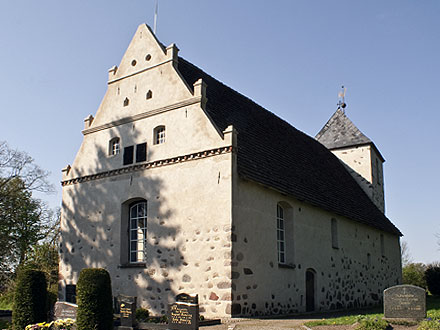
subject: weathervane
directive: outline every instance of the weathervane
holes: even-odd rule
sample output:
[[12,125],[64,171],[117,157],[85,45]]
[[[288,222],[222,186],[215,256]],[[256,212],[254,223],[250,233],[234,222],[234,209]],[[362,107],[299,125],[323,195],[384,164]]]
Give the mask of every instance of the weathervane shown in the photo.
[[345,101],[345,94],[347,89],[342,85],[341,89],[342,89],[338,94],[338,109],[340,109],[345,113],[346,104]]

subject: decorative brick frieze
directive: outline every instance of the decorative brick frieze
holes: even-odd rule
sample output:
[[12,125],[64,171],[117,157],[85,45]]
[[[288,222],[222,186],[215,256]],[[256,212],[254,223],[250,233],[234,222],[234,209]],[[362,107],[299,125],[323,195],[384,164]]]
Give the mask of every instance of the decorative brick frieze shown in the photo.
[[146,170],[152,168],[154,168],[194,160],[210,157],[218,155],[230,153],[234,151],[234,147],[228,146],[229,147],[224,147],[212,149],[194,153],[181,156],[178,156],[166,159],[157,160],[150,162],[142,164],[138,164],[117,169],[84,176],[78,177],[71,179],[62,181],[60,185],[65,186],[95,180],[129,173]]

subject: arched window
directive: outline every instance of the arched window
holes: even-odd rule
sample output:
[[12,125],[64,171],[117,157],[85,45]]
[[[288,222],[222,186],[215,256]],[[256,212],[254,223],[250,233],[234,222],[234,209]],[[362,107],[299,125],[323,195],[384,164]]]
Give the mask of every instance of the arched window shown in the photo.
[[146,261],[147,233],[147,201],[140,201],[132,204],[129,209],[129,259],[130,263],[143,263]]
[[277,204],[277,243],[278,259],[278,263],[283,264],[287,263],[286,262],[286,253],[285,248],[286,244],[285,239],[285,228],[284,211],[283,207],[281,205]]
[[276,222],[277,230],[277,254],[278,262],[279,266],[284,267],[294,267],[294,237],[293,214],[293,209],[289,203],[282,201],[277,204]]
[[129,99],[126,97],[123,102],[123,106],[125,107],[129,105]]
[[120,141],[119,137],[114,137],[116,138],[112,138],[109,142],[109,155],[116,155],[120,153]]
[[160,144],[165,143],[165,126],[161,125],[163,126],[157,126],[154,130],[154,144]]

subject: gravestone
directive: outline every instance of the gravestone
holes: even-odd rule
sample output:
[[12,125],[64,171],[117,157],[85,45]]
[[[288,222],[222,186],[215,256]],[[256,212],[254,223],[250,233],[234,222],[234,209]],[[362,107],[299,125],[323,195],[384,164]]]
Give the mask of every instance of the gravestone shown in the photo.
[[199,312],[198,295],[193,296],[183,293],[176,296],[176,302],[169,305],[169,316],[168,328],[171,330],[199,330]]
[[425,289],[411,285],[397,285],[384,290],[384,314],[385,318],[400,318],[421,319],[426,317],[426,293]]
[[121,330],[132,330],[136,323],[135,312],[136,314],[136,309],[137,297],[127,296],[123,295],[119,295],[118,298],[121,324],[119,328]]
[[77,312],[77,305],[72,303],[66,302],[62,302],[58,301],[55,303],[54,312],[54,318],[55,320],[64,319],[68,318],[76,320]]

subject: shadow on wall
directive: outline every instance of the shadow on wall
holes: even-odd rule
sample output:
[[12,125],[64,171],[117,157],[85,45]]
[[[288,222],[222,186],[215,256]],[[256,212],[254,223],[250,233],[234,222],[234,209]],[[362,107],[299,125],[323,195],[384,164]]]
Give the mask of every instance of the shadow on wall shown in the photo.
[[[132,165],[123,166],[124,139],[121,139],[122,150],[119,154],[110,156],[106,146],[95,145],[96,155],[86,155],[91,159],[96,159],[86,172],[84,168],[74,168],[75,173],[97,174],[124,167],[124,172],[114,175],[110,173],[104,177],[63,186],[62,217],[60,251],[60,300],[65,300],[65,284],[75,284],[82,268],[102,267],[108,270],[112,279],[113,296],[121,294],[138,297],[138,305],[149,309],[152,314],[164,314],[167,308],[167,304],[173,302],[177,292],[173,282],[172,273],[180,271],[185,261],[180,249],[183,243],[176,237],[181,227],[170,222],[173,211],[169,206],[163,193],[166,187],[161,179],[154,175],[154,169],[139,169],[144,162],[136,163],[136,155]],[[135,201],[147,202],[146,240],[143,246],[140,242],[141,229],[133,231],[129,229],[129,210]],[[145,251],[146,257],[139,263],[130,263],[130,243],[132,249]],[[145,142],[147,134],[130,128],[131,141]],[[123,127],[119,126],[112,130],[112,136],[124,137]],[[137,235],[138,243],[130,242],[130,232]],[[147,161],[153,156],[147,147]],[[131,256],[132,258],[142,256],[140,252]],[[131,219],[133,223],[141,223],[139,221]]]

